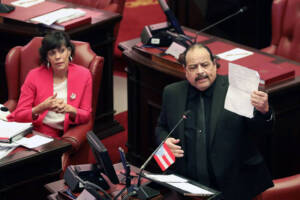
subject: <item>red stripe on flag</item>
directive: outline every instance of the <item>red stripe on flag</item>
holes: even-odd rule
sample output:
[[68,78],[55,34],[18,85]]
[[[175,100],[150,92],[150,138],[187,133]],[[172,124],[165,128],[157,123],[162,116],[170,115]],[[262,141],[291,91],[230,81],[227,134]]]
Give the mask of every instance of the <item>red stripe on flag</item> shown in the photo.
[[164,145],[163,145],[165,149],[165,150],[169,155],[173,161],[174,163],[175,161],[175,156],[174,155],[166,144],[165,142]]
[[169,167],[172,163],[170,163],[167,157],[165,156],[167,155],[163,155],[162,158],[166,163]]
[[165,168],[165,167],[162,163],[160,159],[161,159],[161,158],[155,155],[154,154],[154,159],[155,159],[159,166],[162,170],[163,171],[164,171],[168,168]]

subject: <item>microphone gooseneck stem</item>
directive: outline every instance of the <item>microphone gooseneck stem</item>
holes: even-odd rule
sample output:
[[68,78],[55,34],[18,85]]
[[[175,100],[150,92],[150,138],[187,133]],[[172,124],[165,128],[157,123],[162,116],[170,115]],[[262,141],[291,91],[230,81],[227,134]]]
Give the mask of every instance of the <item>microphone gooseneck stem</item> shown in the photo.
[[139,187],[140,186],[141,176],[142,173],[145,168],[149,162],[152,158],[157,152],[165,142],[168,138],[174,131],[178,126],[186,117],[184,114],[181,118],[173,128],[168,134],[165,138],[160,144],[152,153],[140,168],[140,172],[139,173],[137,186]]
[[216,23],[213,24],[208,26],[209,27],[206,27],[199,32],[203,32],[209,29],[214,26],[215,26],[220,23],[221,23],[234,16],[244,11],[245,10],[241,9],[237,11],[237,12],[230,15],[221,20],[216,22]]
[[214,23],[204,28],[199,31],[196,32],[196,35],[195,42],[197,42],[197,38],[199,33],[203,32],[221,23],[231,18],[231,17],[235,17],[234,16],[244,12],[247,10],[247,7],[243,7],[236,12],[222,19],[221,20]]

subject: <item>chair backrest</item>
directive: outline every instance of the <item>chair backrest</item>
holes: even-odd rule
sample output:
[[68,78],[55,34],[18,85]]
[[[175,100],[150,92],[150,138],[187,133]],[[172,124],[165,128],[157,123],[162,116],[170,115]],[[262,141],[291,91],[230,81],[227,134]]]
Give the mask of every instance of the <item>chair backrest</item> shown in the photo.
[[300,198],[300,173],[295,175],[283,178],[273,180],[274,182],[274,187],[270,188],[259,195],[259,197],[255,200],[299,200]]
[[272,41],[271,43],[277,47],[275,53],[276,54],[300,62],[300,4],[300,0],[274,0],[272,6]]
[[65,0],[63,1],[71,2],[77,4],[83,5],[95,8],[107,10],[121,14],[123,14],[124,7],[125,3],[126,0]]
[[[24,46],[18,46],[11,49],[7,55],[5,65],[6,74],[8,90],[8,101],[12,101],[16,104],[8,108],[11,110],[10,111],[14,110],[20,95],[20,89],[29,71],[34,68],[40,66],[39,55],[39,49],[41,45],[42,37],[34,37],[28,44]],[[72,41],[75,46],[75,50],[74,57],[72,62],[79,65],[83,66],[87,68],[91,71],[93,80],[93,101],[92,99],[93,116],[95,116],[96,106],[97,108],[97,102],[102,74],[104,59],[93,52],[88,43],[84,42],[76,41]]]

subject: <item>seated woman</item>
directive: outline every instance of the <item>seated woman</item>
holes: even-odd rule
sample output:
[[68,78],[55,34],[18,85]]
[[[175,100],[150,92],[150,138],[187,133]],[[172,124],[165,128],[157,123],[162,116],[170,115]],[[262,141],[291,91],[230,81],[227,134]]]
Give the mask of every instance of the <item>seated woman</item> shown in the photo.
[[32,122],[35,131],[57,138],[67,131],[70,125],[75,124],[87,123],[91,119],[92,89],[92,77],[90,72],[87,68],[71,63],[75,48],[66,33],[58,31],[54,31],[45,36],[42,41],[42,45],[39,50],[41,66],[30,71],[27,76],[25,81],[21,88],[21,92],[17,107],[7,118],[9,121],[26,122]]

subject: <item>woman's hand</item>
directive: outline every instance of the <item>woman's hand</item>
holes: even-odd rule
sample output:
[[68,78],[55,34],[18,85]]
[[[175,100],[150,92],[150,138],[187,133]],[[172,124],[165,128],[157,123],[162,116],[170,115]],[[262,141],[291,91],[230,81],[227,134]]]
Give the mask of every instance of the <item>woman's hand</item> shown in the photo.
[[165,143],[166,143],[166,144],[170,149],[172,153],[173,153],[175,157],[182,157],[184,156],[184,152],[181,148],[181,146],[177,145],[180,141],[179,139],[172,138],[168,138]]
[[63,100],[62,102],[60,101],[55,102],[57,103],[56,107],[52,110],[57,113],[69,113],[69,116],[72,121],[75,121],[76,116],[77,112],[77,109],[70,105],[66,103],[65,104]]
[[53,94],[55,95],[49,97],[41,103],[36,106],[32,109],[32,115],[34,116],[38,116],[38,115],[46,110],[51,110],[55,108],[57,103],[56,104],[57,98],[56,100],[57,93]]

